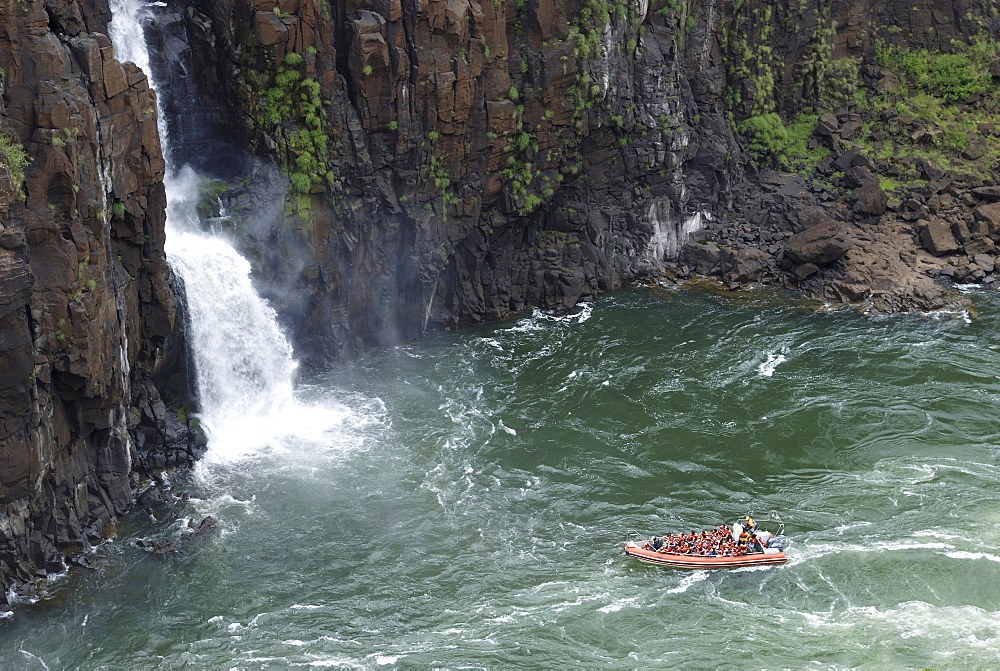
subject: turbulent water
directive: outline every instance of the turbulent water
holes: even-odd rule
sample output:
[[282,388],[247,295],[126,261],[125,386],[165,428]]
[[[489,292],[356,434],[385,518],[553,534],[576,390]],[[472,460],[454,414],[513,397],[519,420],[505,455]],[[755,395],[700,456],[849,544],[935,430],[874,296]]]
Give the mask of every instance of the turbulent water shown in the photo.
[[[246,668],[301,666],[377,667],[640,666],[720,667],[989,666],[1000,654],[1000,530],[997,404],[1000,387],[1000,296],[972,292],[978,315],[872,321],[852,313],[820,314],[771,294],[728,298],[704,293],[625,290],[560,317],[537,314],[501,325],[432,336],[419,346],[397,348],[294,388],[294,359],[269,307],[254,294],[247,263],[226,242],[201,232],[193,208],[198,177],[172,169],[168,178],[168,249],[173,267],[184,279],[209,453],[187,480],[172,484],[186,498],[174,508],[129,516],[116,538],[93,550],[91,570],[54,579],[40,599],[21,596],[14,615],[0,630],[0,667],[24,669],[161,667]],[[761,522],[772,510],[786,520],[790,563],[775,567],[696,572],[638,564],[620,552],[629,528],[649,534],[711,527],[751,511]],[[115,44],[121,57],[148,64],[134,0],[113,0]],[[137,538],[173,537],[183,552],[159,559],[135,547]],[[195,538],[187,527],[210,514],[220,520],[216,532]]]
[[[397,348],[298,387],[291,416],[270,415],[276,430],[239,453],[213,451],[183,488],[192,492],[177,521],[134,514],[116,539],[95,550],[96,570],[63,578],[46,601],[23,603],[2,631],[5,665],[27,668],[152,666],[204,668],[286,666],[661,666],[844,667],[857,665],[943,667],[995,665],[1000,648],[1000,531],[997,402],[1000,395],[1000,297],[972,292],[978,317],[867,319],[851,313],[817,314],[771,295],[729,298],[705,294],[631,291],[611,295],[561,318],[538,314],[503,324],[431,337],[419,346]],[[786,521],[790,562],[783,566],[709,572],[648,566],[622,556],[621,544],[629,528],[651,533],[713,526],[750,510],[763,519],[773,509]],[[164,535],[182,538],[183,554],[155,559],[133,546],[137,538]],[[184,541],[183,525],[211,513],[221,521],[216,535]]]

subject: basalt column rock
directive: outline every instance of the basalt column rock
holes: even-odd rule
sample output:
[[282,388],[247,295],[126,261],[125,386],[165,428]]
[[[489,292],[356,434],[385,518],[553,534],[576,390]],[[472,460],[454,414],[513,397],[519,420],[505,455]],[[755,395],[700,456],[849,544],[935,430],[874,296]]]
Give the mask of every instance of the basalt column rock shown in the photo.
[[[343,2],[188,0],[183,4],[194,71],[213,74],[199,94],[212,106],[229,106],[236,136],[260,158],[274,162],[288,176],[286,204],[268,226],[249,219],[238,227],[258,280],[288,326],[300,355],[309,360],[350,357],[368,349],[420,336],[425,328],[500,319],[530,307],[565,309],[634,278],[659,271],[708,214],[724,209],[729,187],[743,174],[738,146],[724,111],[725,68],[716,35],[721,17],[715,5],[692,3],[657,10],[642,2],[611,10],[603,3],[558,0],[535,3],[392,0]],[[229,213],[238,212],[246,187],[237,184],[221,197]],[[253,167],[250,180],[268,173]]]
[[[143,73],[131,64],[118,63],[106,31],[108,8],[101,2],[0,3],[0,66],[4,73],[0,131],[28,157],[22,181],[0,189],[0,393],[0,586],[6,587],[63,569],[65,555],[102,537],[132,503],[141,461],[163,449],[161,441],[146,441],[141,450],[135,438],[145,410],[163,402],[147,378],[157,369],[176,317],[171,282],[163,251],[164,195],[154,96]],[[165,435],[167,426],[163,414],[149,423]],[[184,434],[172,447],[186,450],[193,442]]]

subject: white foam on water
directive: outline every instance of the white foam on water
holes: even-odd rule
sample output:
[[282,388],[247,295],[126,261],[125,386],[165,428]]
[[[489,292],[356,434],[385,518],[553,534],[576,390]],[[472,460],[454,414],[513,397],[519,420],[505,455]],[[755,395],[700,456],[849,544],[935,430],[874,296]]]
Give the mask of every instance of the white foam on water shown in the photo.
[[22,649],[19,649],[19,652],[27,658],[33,660],[37,661],[44,669],[48,670],[50,667],[46,664],[42,658],[32,653]]
[[531,316],[520,319],[512,326],[505,331],[508,333],[527,333],[541,330],[545,328],[545,323],[568,324],[581,324],[589,320],[593,313],[593,303],[585,302],[577,305],[578,311],[564,314],[554,314],[535,307]]
[[626,607],[636,607],[640,604],[637,603],[638,597],[632,596],[634,597],[625,597],[617,600],[603,607],[598,609],[599,612],[606,613],[616,612]]
[[762,363],[758,366],[758,372],[761,377],[772,377],[778,366],[787,360],[784,354],[767,353],[767,360]]
[[985,559],[991,561],[1000,563],[1000,556],[988,553],[980,552],[954,551],[941,553],[951,558],[960,559],[976,560]]
[[673,588],[666,590],[666,593],[673,594],[684,593],[694,585],[708,578],[710,574],[708,571],[703,571],[697,570],[681,579],[679,585]]
[[787,566],[793,566],[830,555],[845,553],[876,553],[918,550],[941,550],[952,551],[956,549],[953,545],[942,542],[922,542],[911,540],[895,540],[891,541],[875,541],[868,543],[829,542],[799,543],[794,545],[794,549],[787,553],[789,560]]

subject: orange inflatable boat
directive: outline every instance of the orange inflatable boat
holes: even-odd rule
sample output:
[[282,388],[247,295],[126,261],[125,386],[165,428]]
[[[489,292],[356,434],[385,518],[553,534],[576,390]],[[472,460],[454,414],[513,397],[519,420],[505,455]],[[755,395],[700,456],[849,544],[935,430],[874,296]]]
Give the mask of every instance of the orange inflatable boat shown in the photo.
[[726,568],[786,563],[788,560],[781,550],[766,549],[762,552],[731,556],[706,556],[686,554],[680,554],[643,548],[649,541],[626,541],[624,548],[625,554],[646,563],[685,568],[703,569],[710,568]]
[[[748,514],[744,521],[736,522],[730,527],[722,525],[713,530],[683,534],[668,534],[664,536],[646,538],[631,530],[624,544],[624,554],[646,563],[696,569],[754,566],[786,563],[788,559],[783,552],[783,538],[768,531],[759,530]],[[778,533],[784,528],[782,523]]]

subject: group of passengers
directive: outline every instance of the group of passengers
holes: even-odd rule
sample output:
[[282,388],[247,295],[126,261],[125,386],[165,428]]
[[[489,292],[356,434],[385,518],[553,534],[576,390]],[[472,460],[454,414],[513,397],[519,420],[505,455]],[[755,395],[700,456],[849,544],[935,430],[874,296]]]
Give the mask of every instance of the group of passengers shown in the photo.
[[759,539],[744,528],[735,541],[731,529],[724,524],[711,531],[696,532],[689,534],[668,534],[661,537],[652,537],[651,542],[644,544],[644,549],[651,549],[661,553],[690,555],[712,557],[727,557],[740,556],[758,551]]

